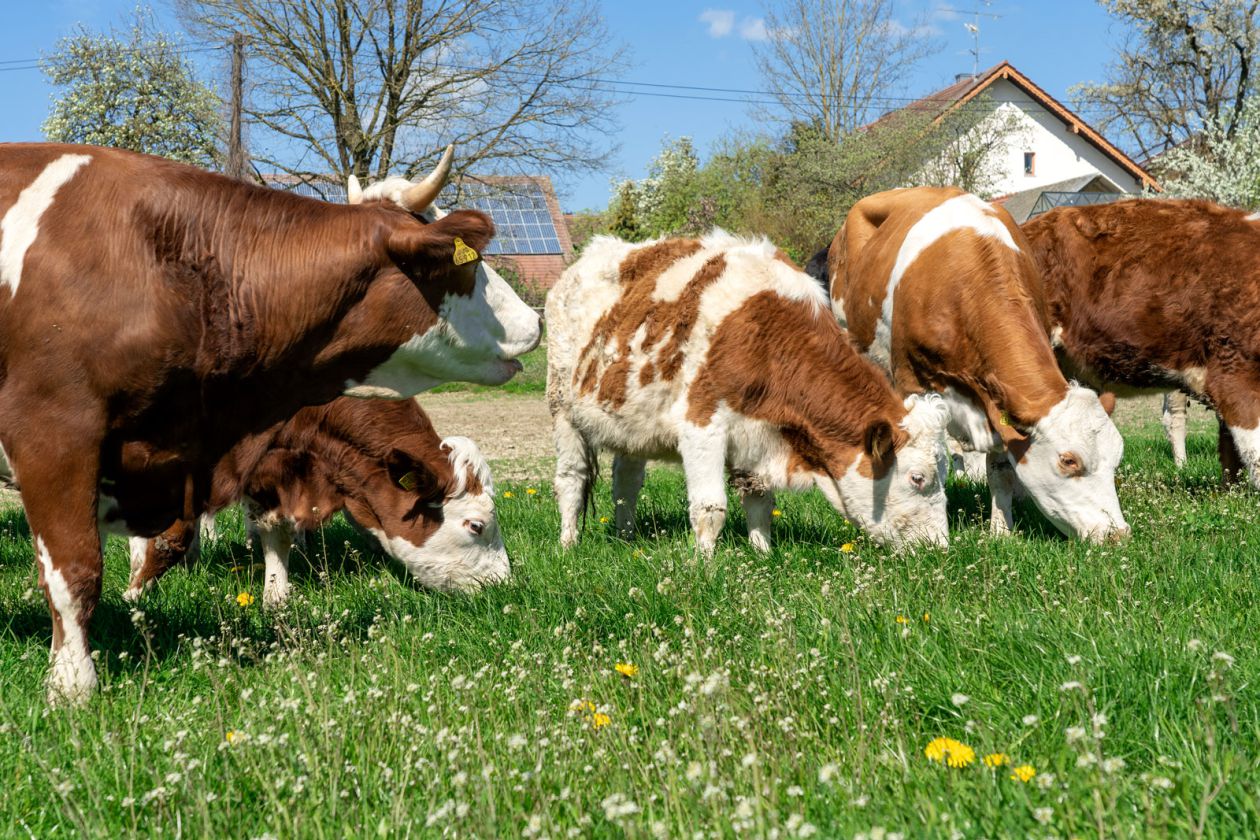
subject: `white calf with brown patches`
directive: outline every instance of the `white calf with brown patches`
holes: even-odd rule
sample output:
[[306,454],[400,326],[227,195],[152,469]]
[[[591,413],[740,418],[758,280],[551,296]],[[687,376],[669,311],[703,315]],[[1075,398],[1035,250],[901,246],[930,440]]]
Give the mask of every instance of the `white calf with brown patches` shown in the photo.
[[613,484],[619,531],[630,534],[647,459],[680,459],[685,471],[691,520],[699,550],[711,555],[726,515],[726,470],[741,492],[754,548],[767,551],[774,489],[820,488],[833,505],[883,543],[947,542],[944,492],[944,405],[937,399],[898,399],[877,369],[860,359],[826,311],[826,294],[765,241],[743,241],[718,232],[702,240],[671,239],[635,245],[606,237],[596,238],[548,295],[549,352],[548,395],[557,443],[556,491],[561,511],[562,545],[574,545],[600,449],[615,452]]
[[965,449],[988,453],[994,532],[1007,533],[1013,524],[1011,509],[1017,479],[1054,526],[1070,536],[1098,540],[1129,533],[1115,493],[1114,477],[1124,444],[1095,392],[1067,382],[1057,366],[1049,341],[1040,277],[1029,256],[1026,241],[1008,214],[966,193],[950,188],[916,188],[879,193],[857,203],[830,247],[829,264],[834,315],[849,327],[858,346],[886,369],[902,394],[941,393],[950,411],[950,433]]

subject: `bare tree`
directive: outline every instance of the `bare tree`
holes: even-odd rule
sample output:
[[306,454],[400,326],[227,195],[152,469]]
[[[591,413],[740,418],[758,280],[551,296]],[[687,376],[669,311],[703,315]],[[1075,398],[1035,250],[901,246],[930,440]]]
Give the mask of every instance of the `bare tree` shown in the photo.
[[1102,131],[1125,137],[1132,150],[1146,159],[1193,137],[1207,125],[1222,126],[1231,137],[1239,122],[1247,95],[1256,88],[1255,64],[1260,36],[1260,0],[1099,0],[1106,9],[1132,27],[1102,82],[1077,85],[1072,92],[1079,109],[1097,112],[1094,122]]
[[606,138],[612,129],[610,88],[600,81],[621,71],[622,50],[612,41],[593,0],[176,0],[193,31],[225,41],[239,30],[249,43],[252,86],[245,112],[252,126],[252,156],[257,163],[299,175],[312,173],[379,178],[391,173],[412,177],[431,166],[433,157],[449,142],[458,145],[458,167],[482,172],[508,170],[582,171],[601,167],[610,151]]
[[942,116],[926,139],[925,152],[927,164],[908,180],[910,184],[955,186],[986,199],[990,199],[1007,175],[1003,163],[1015,147],[1024,145],[1033,132],[1027,118],[1017,107],[996,105],[987,95],[982,95]]
[[816,124],[833,143],[870,120],[882,96],[899,89],[918,61],[935,50],[936,46],[920,26],[906,26],[893,17],[893,0],[768,0],[765,9],[767,40],[754,50],[758,68],[787,122]]

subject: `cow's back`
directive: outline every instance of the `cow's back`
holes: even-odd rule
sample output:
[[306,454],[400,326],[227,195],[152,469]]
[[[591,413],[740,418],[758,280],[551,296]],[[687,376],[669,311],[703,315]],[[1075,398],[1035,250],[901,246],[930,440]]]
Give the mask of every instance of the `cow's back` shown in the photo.
[[1184,372],[1201,368],[1223,347],[1229,352],[1260,358],[1260,340],[1255,333],[1255,318],[1260,309],[1260,223],[1242,212],[1203,201],[1171,200],[1130,200],[1108,205],[1056,209],[1028,221],[1023,228],[1044,277],[1051,329],[1078,374],[1098,384],[1140,388],[1195,387],[1193,372],[1186,383]]
[[548,394],[552,410],[572,412],[597,445],[658,457],[672,457],[679,425],[686,417],[689,391],[706,360],[710,341],[725,318],[757,294],[768,292],[826,304],[820,286],[793,266],[767,241],[746,241],[718,232],[703,239],[670,239],[634,245],[609,238],[595,239],[548,296],[549,352]]

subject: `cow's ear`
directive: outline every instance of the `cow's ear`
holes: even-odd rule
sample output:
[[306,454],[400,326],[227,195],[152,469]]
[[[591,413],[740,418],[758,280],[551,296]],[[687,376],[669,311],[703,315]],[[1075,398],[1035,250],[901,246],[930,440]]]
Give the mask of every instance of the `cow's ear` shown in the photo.
[[494,235],[494,226],[489,216],[478,211],[461,210],[453,212],[438,220],[428,224],[400,224],[390,235],[387,246],[391,257],[397,263],[408,265],[423,265],[434,268],[466,265],[478,259]]
[[886,420],[881,419],[874,422],[865,430],[863,444],[865,452],[876,464],[884,464],[892,457],[895,444],[893,426]]
[[1116,406],[1116,395],[1112,392],[1103,392],[1099,394],[1099,401],[1108,416],[1112,415]]
[[391,485],[412,494],[423,500],[430,500],[441,494],[440,480],[432,471],[403,450],[394,449],[387,460],[387,469]]

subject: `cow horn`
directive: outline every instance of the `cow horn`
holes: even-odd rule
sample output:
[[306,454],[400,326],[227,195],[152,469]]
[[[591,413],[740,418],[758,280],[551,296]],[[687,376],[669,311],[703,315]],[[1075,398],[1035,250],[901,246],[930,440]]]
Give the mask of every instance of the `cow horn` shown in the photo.
[[418,213],[423,211],[431,205],[448,181],[451,169],[453,157],[453,145],[448,145],[435,169],[425,180],[409,187],[402,195],[400,204],[406,209],[413,213]]
[[348,178],[347,187],[347,203],[351,205],[356,205],[362,203],[363,199],[363,191],[359,181],[355,175],[351,174]]

